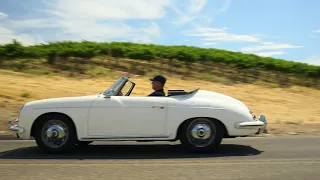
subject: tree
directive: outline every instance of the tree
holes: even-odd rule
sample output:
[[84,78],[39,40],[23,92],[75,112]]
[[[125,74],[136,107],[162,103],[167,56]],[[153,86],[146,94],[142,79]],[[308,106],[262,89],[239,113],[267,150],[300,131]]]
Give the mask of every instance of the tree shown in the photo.
[[19,42],[15,39],[13,39],[12,43],[8,44],[5,44],[3,47],[3,55],[8,58],[11,59],[17,58],[21,58],[24,57],[24,48],[20,42]]

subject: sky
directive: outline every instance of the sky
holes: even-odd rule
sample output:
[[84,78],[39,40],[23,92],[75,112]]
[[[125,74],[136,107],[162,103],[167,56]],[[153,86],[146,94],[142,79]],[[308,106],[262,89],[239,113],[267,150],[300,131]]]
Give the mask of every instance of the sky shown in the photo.
[[320,65],[320,1],[314,0],[0,0],[0,44],[8,43],[15,39],[26,45],[31,45],[56,41],[63,41],[67,40],[76,41],[86,40],[91,41],[127,41],[139,43],[148,43],[168,45],[184,45],[208,48],[214,48],[272,57],[318,65]]

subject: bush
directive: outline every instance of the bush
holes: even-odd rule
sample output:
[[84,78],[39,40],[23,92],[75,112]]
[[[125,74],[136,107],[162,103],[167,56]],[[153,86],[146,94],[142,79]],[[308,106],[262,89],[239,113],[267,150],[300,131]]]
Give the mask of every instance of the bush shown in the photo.
[[209,61],[228,65],[235,68],[244,69],[256,69],[277,71],[285,73],[289,73],[314,78],[320,78],[320,66],[315,66],[302,63],[267,57],[261,57],[251,54],[245,54],[238,52],[234,52],[210,48],[208,49],[190,46],[169,46],[149,44],[138,44],[127,42],[102,42],[102,43],[86,41],[78,42],[67,41],[57,42],[51,42],[47,44],[43,44],[32,46],[22,46],[22,44],[15,40],[12,41],[14,42],[0,46],[0,59],[27,58],[35,58],[52,57],[47,59],[49,63],[54,63],[52,52],[55,51],[57,56],[64,58],[70,57],[89,58],[100,55],[110,55],[117,58],[124,57],[133,59],[150,60],[160,57],[170,59],[177,59],[180,61],[189,63],[198,61],[205,62]]
[[23,58],[24,56],[24,49],[25,49],[20,42],[19,42],[15,40],[13,40],[12,43],[6,44],[2,47],[2,52],[3,56],[9,59],[19,58]]

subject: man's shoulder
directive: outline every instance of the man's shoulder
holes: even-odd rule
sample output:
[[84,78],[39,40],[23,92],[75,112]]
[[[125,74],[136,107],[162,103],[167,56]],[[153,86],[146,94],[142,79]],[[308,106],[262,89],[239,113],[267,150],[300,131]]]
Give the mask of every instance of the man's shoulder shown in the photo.
[[152,93],[148,96],[165,96],[165,93],[162,91],[156,91]]

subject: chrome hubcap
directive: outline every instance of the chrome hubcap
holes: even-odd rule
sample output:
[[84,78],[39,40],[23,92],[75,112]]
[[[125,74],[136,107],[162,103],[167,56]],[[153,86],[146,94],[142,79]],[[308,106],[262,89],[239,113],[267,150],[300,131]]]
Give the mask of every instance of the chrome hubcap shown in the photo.
[[200,121],[192,123],[189,127],[189,131],[190,133],[188,137],[190,143],[197,147],[205,147],[211,144],[213,141],[215,137],[215,129],[214,124],[210,121],[206,119],[202,120],[202,118],[200,123]]
[[63,122],[59,120],[49,120],[44,126],[42,130],[42,138],[44,143],[48,146],[52,148],[58,148],[64,145],[66,142],[69,136],[68,130],[66,124]]
[[206,139],[210,138],[211,134],[211,130],[209,126],[205,124],[197,124],[197,125],[193,127],[192,132],[192,134],[193,138],[200,139]]
[[52,138],[60,138],[60,139],[64,137],[65,137],[65,130],[59,125],[52,125],[54,126],[50,126],[47,130],[47,132],[46,130],[47,137]]

